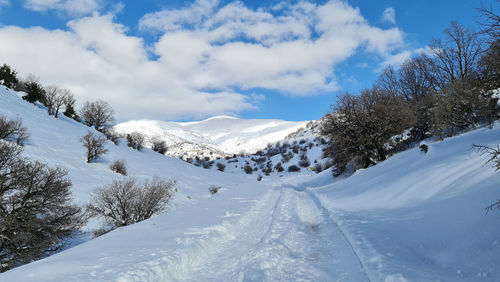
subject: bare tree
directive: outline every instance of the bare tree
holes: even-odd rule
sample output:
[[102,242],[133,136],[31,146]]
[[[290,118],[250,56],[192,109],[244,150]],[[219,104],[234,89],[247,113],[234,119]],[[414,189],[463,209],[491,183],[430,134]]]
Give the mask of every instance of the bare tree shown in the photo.
[[14,120],[10,120],[6,117],[0,114],[0,139],[11,140],[9,141],[14,141],[19,145],[23,145],[24,140],[28,138],[27,130],[22,123],[22,119],[18,117]]
[[337,103],[333,108],[331,113],[324,117],[324,121],[321,130],[322,134],[330,139],[325,155],[332,158],[337,168],[335,173],[340,174],[345,170],[345,166],[352,160],[365,168],[379,161],[385,160],[387,153],[385,145],[391,137],[401,132],[415,123],[415,118],[410,108],[406,106],[401,98],[391,93],[378,89],[365,89],[359,97],[348,93],[339,97]]
[[37,260],[61,249],[65,244],[65,239],[75,234],[85,221],[80,208],[70,203],[71,199],[70,189],[71,183],[65,170],[58,168],[50,168],[39,162],[31,162],[21,157],[21,147],[0,140],[0,254],[0,273],[11,268]]
[[394,93],[400,93],[400,84],[397,72],[393,66],[389,65],[383,69],[376,82],[375,83],[375,87],[376,87],[387,92]]
[[480,36],[474,30],[464,27],[457,22],[451,22],[450,27],[444,30],[445,40],[435,39],[430,46],[430,50],[432,54],[432,64],[436,69],[437,78],[442,88],[449,83],[460,79],[462,80],[470,78],[475,75],[481,55],[484,50],[483,46],[484,42]]
[[86,102],[83,106],[80,111],[80,116],[82,120],[86,125],[90,126],[94,126],[96,130],[103,132],[109,127],[114,120],[114,111],[110,105],[107,102],[100,100],[93,102]]
[[107,140],[105,137],[94,134],[93,132],[89,130],[88,133],[81,138],[80,141],[87,150],[87,163],[88,163],[105,154],[108,150],[104,148],[104,145]]
[[67,89],[61,89],[59,94],[56,100],[54,105],[55,109],[55,118],[58,118],[58,116],[60,109],[63,105],[70,105],[74,104],[75,99],[72,93]]
[[147,219],[156,214],[164,210],[172,197],[174,192],[175,181],[166,181],[156,177],[151,180],[145,181],[139,184],[135,178],[128,178],[121,180],[115,180],[109,186],[97,189],[93,194],[93,202],[86,208],[93,214],[103,217],[116,227],[126,226]]
[[49,86],[44,88],[45,92],[44,99],[44,103],[47,108],[48,114],[53,116],[54,112],[54,106],[56,102],[57,97],[59,96],[60,88],[56,86]]
[[[483,32],[489,35],[491,39],[495,41],[499,39],[500,37],[500,15],[496,14],[492,7],[487,8],[483,6],[482,7],[478,9],[481,14],[481,15],[485,20],[485,22],[480,23],[482,31]],[[500,3],[500,1],[498,0],[496,1]]]
[[482,68],[482,79],[484,83],[483,89],[488,90],[500,88],[500,15],[496,14],[492,7],[488,8],[482,7],[479,10],[484,21],[480,23],[482,32],[487,36],[489,46],[482,58],[481,62]]

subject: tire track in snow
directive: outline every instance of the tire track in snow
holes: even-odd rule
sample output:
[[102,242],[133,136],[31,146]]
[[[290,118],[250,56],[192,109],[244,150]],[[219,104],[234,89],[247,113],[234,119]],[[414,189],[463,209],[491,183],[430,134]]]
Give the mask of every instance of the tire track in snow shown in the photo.
[[[189,246],[174,250],[170,254],[158,259],[142,263],[135,268],[122,275],[117,281],[199,281],[216,280],[215,277],[222,272],[231,273],[238,262],[238,256],[237,252],[241,252],[257,244],[261,239],[261,233],[265,233],[271,224],[276,206],[281,196],[281,191],[271,188],[262,198],[244,214],[233,222],[225,221],[218,225],[202,228],[194,231]],[[247,230],[257,231],[249,234]],[[223,256],[230,257],[222,261]]]
[[363,262],[357,250],[352,243],[350,238],[346,235],[344,231],[337,223],[331,215],[330,211],[326,208],[316,196],[314,193],[308,190],[304,190],[312,200],[313,200],[315,204],[321,211],[324,215],[327,220],[332,223],[341,234],[345,241],[349,246],[357,260],[363,272],[365,277],[368,281],[372,281],[372,280],[368,274],[366,265]]
[[238,219],[230,221],[224,221],[218,225],[202,228],[194,232],[189,245],[175,250],[170,254],[158,259],[142,263],[119,278],[118,281],[288,281],[369,281],[361,261],[347,238],[331,218],[328,210],[323,207],[317,198],[308,191],[296,191],[288,187],[276,187],[270,189],[259,201]]

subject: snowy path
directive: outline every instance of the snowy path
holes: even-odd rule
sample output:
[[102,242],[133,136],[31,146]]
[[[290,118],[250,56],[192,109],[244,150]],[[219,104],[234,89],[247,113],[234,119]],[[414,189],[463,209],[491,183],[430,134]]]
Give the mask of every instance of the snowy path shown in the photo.
[[219,225],[192,230],[184,240],[187,244],[186,248],[178,249],[174,253],[155,262],[147,262],[127,272],[121,277],[124,281],[137,280],[143,281],[174,280],[205,281],[301,281],[305,280],[324,281],[364,281],[368,280],[361,263],[349,243],[318,201],[306,191],[297,191],[289,187],[271,188],[248,212],[232,222],[226,221]]

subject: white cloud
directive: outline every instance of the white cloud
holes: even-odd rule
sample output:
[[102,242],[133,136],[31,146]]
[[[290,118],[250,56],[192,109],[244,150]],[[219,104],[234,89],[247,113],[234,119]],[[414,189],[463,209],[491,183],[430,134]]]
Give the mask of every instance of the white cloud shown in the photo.
[[10,4],[9,0],[0,0],[0,7],[3,6],[9,6]]
[[410,59],[413,57],[421,55],[428,55],[432,56],[432,53],[429,46],[424,46],[426,47],[409,50],[404,50],[400,52],[386,56],[381,64],[383,68],[384,67],[390,65],[391,65],[397,69],[401,66],[401,64]]
[[413,54],[414,53],[408,50],[404,50],[404,51],[388,56],[387,56],[382,64],[384,66],[392,65],[393,66],[396,68],[400,68],[398,67],[405,61],[411,58]]
[[261,9],[252,10],[240,2],[233,2],[220,7],[217,1],[199,0],[182,9],[166,10],[145,15],[141,20],[139,25],[141,29],[159,31],[163,33],[161,38],[155,45],[154,51],[165,65],[173,68],[172,73],[182,76],[189,87],[202,88],[224,89],[228,87],[237,87],[245,89],[258,88],[266,88],[286,92],[292,95],[307,95],[335,89],[337,84],[332,78],[335,65],[352,55],[362,46],[366,51],[386,57],[403,43],[403,33],[397,28],[385,30],[369,25],[358,10],[341,1],[330,1],[322,5],[305,2],[275,5],[270,11]]
[[[7,44],[0,44],[0,57],[4,58],[22,74],[36,73],[45,84],[57,84],[72,90],[79,101],[103,99],[111,103],[116,109],[118,118],[155,118],[164,119],[197,118],[215,114],[234,113],[255,108],[264,97],[255,90],[260,88],[274,90],[287,95],[313,95],[319,92],[337,89],[337,84],[334,74],[336,65],[359,51],[385,59],[400,51],[403,41],[403,34],[398,28],[384,29],[370,26],[358,10],[341,1],[331,1],[321,5],[305,2],[278,5],[270,9],[250,9],[240,2],[233,2],[222,6],[216,0],[199,0],[184,8],[166,10],[144,15],[139,25],[142,30],[153,30],[160,33],[159,39],[150,46],[146,46],[142,38],[128,35],[126,27],[114,22],[112,15],[95,15],[68,22],[68,31],[34,28],[0,27],[0,36]],[[55,7],[71,2],[60,0],[45,1],[29,0],[33,3],[45,3],[45,7]],[[254,94],[242,95],[239,90],[249,90]]]
[[395,9],[391,7],[384,9],[382,16],[382,21],[388,22],[389,23],[396,24],[395,15]]
[[111,103],[116,110],[118,118],[141,118],[176,119],[184,117],[202,117],[214,114],[220,114],[254,108],[248,101],[246,96],[229,91],[220,91],[216,93],[210,93],[200,90],[187,88],[177,81],[162,63],[148,60],[142,39],[126,35],[124,27],[112,22],[112,16],[95,16],[69,22],[70,31],[51,31],[38,27],[25,29],[17,27],[0,27],[0,36],[7,44],[0,44],[0,57],[9,58],[7,63],[13,66],[22,74],[35,73],[46,84],[56,84],[70,89],[76,96],[79,102],[90,100],[103,99]]
[[87,15],[100,10],[102,7],[100,0],[24,0],[24,7],[28,9],[40,12],[44,12],[50,10],[55,10],[72,16],[76,16]]

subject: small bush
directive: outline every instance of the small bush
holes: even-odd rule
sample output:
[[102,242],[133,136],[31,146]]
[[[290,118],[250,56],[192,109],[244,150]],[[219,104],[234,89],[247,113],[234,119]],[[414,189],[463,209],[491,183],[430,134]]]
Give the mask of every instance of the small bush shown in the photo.
[[254,158],[252,156],[251,160],[258,164],[262,164],[263,163],[267,160],[266,157],[262,157]]
[[25,100],[31,103],[35,103],[37,101],[44,103],[44,100],[45,92],[43,88],[40,83],[39,83],[37,78],[31,77],[28,82],[25,83],[25,89],[26,95],[22,97]]
[[272,147],[268,149],[266,155],[270,157],[274,156],[280,153],[281,153],[281,149],[278,147]]
[[272,168],[270,167],[265,167],[267,168],[263,168],[262,171],[266,176],[269,176],[272,171]]
[[316,173],[319,173],[323,171],[323,167],[321,163],[317,163],[316,165],[315,163],[314,169]]
[[5,86],[9,88],[13,88],[18,82],[17,76],[17,72],[14,70],[8,65],[4,64],[4,65],[0,67],[0,84]]
[[213,185],[209,187],[209,192],[213,195],[217,193],[222,187],[220,186]]
[[18,117],[14,120],[10,120],[6,117],[0,114],[0,139],[11,141],[15,141],[19,145],[23,145],[23,143],[28,137],[27,130],[22,123],[22,119]]
[[127,145],[132,148],[139,151],[143,148],[145,142],[145,138],[144,135],[138,132],[132,132],[132,133],[126,135],[127,143]]
[[295,165],[290,165],[292,166],[289,166],[287,170],[289,171],[287,172],[299,172],[301,170],[300,167],[299,167]]
[[261,181],[263,177],[263,176],[259,174],[257,178],[257,181]]
[[125,176],[127,175],[127,165],[125,160],[116,160],[110,165],[110,169],[115,172]]
[[151,180],[139,184],[135,178],[128,178],[121,180],[114,180],[108,187],[99,188],[92,193],[92,203],[87,206],[89,213],[94,216],[100,216],[104,218],[115,227],[125,226],[142,221],[166,209],[174,193],[175,181],[166,181],[156,177]]
[[222,172],[223,172],[226,166],[225,165],[221,163],[217,163],[216,165],[218,170]]
[[204,160],[200,162],[202,163],[201,164],[204,169],[209,169],[213,166],[214,162],[212,161],[208,161]]
[[419,147],[422,152],[427,153],[428,151],[428,145],[424,144],[421,144]]
[[284,163],[286,163],[293,158],[293,153],[289,151],[290,152],[281,154],[282,158],[282,160],[280,160]]
[[114,143],[115,145],[119,145],[120,141],[119,141],[122,136],[121,136],[112,128],[107,130],[104,133],[107,139]]
[[279,172],[283,172],[284,170],[284,169],[281,163],[277,163],[274,168]]
[[106,138],[99,136],[95,134],[91,131],[89,129],[88,133],[81,138],[80,141],[87,150],[87,163],[91,163],[90,162],[105,154],[108,150],[104,148],[104,143],[106,142]]
[[298,161],[299,166],[304,167],[308,167],[310,166],[310,162],[308,158],[306,157],[305,157]]
[[250,174],[252,174],[253,170],[251,166],[249,165],[245,165],[243,168],[243,171],[244,169],[245,173]]
[[152,144],[152,150],[160,154],[164,155],[167,151],[168,150],[167,143],[163,140],[162,140],[158,137],[156,137],[151,140]]

